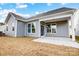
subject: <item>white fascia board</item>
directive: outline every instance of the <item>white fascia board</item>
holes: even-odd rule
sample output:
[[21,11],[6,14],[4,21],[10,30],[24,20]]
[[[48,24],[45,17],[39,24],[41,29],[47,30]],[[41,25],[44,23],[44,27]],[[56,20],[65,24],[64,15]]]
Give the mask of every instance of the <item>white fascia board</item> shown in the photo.
[[59,12],[61,13],[52,14],[45,16],[37,17],[29,19],[24,20],[20,19],[17,19],[24,22],[34,21],[32,20],[38,20],[38,18],[41,22],[43,20],[41,19],[47,18],[51,18],[53,16],[60,15],[61,14],[68,13],[72,14],[73,10],[69,10],[71,11]]
[[71,14],[67,14],[69,15],[61,15],[53,17],[54,16],[50,17],[41,19],[40,21],[44,21],[53,19],[57,19],[61,18],[70,17],[73,15]]

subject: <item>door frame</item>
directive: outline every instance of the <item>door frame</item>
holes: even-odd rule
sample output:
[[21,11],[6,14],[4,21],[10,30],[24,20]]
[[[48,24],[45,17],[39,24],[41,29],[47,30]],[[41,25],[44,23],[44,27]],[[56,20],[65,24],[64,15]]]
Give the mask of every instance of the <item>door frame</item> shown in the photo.
[[42,32],[41,28],[40,27],[41,32],[41,37],[44,37],[45,35],[45,26],[41,24],[41,26],[39,27],[43,26],[44,27],[43,31],[44,29],[43,34],[42,36]]

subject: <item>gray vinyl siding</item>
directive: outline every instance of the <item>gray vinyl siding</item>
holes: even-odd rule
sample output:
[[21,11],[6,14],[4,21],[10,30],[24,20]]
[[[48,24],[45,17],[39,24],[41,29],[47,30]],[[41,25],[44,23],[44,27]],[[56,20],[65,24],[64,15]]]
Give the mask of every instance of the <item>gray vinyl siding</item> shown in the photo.
[[17,36],[25,36],[25,23],[20,21],[17,21]]
[[[5,34],[11,36],[16,36],[16,22],[15,18],[14,18],[12,15],[9,19],[8,23],[5,25]],[[12,29],[12,24],[14,24],[14,28],[15,30],[13,32]],[[8,31],[6,30],[6,26],[8,26]]]
[[50,37],[56,36],[65,37],[69,37],[69,33],[68,26],[68,22],[63,22],[59,23],[55,23],[57,24],[57,32],[52,34],[48,34],[47,32],[46,36],[52,36]]

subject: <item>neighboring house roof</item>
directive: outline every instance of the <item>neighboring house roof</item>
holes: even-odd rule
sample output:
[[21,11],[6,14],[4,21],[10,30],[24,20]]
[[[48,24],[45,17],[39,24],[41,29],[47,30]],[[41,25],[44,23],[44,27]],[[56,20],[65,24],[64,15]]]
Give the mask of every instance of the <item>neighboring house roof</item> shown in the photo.
[[77,10],[73,8],[69,8],[63,7],[61,8],[60,8],[53,10],[42,13],[28,18],[25,18],[14,13],[10,12],[9,13],[5,21],[6,22],[8,22],[9,19],[12,14],[16,19],[17,20],[24,21],[22,22],[32,21],[28,19],[30,19],[37,18],[49,15],[62,12],[72,10]]

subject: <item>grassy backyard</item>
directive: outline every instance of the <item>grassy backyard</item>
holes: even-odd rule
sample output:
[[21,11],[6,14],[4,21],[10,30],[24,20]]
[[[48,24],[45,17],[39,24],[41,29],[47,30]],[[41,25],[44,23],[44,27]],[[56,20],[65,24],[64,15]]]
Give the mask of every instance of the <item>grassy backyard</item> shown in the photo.
[[38,55],[36,56],[47,56],[51,55],[49,56],[54,55],[76,55],[77,56],[78,55],[79,57],[79,49],[74,48],[70,47],[61,46],[55,45],[50,44],[42,43],[33,42],[32,40],[36,38],[26,37],[20,37],[16,38],[12,37],[0,37],[0,55],[14,55],[12,56],[16,55],[17,57],[17,55],[21,56],[19,55],[28,56],[30,55],[31,56],[35,55],[34,56]]

